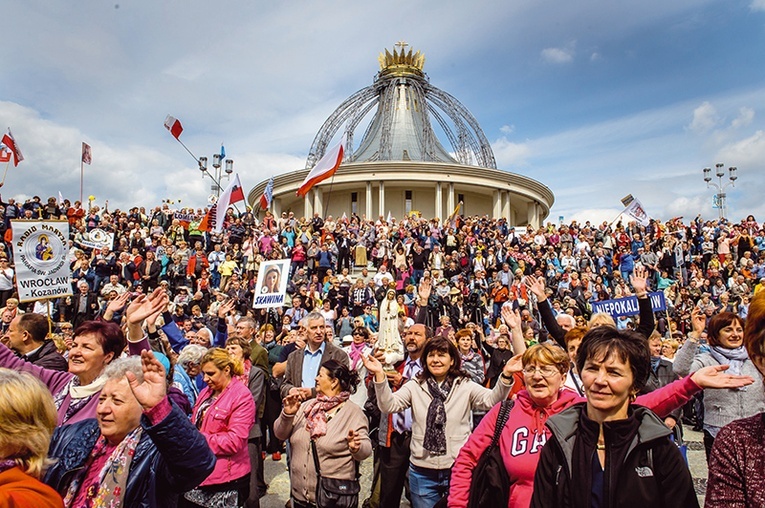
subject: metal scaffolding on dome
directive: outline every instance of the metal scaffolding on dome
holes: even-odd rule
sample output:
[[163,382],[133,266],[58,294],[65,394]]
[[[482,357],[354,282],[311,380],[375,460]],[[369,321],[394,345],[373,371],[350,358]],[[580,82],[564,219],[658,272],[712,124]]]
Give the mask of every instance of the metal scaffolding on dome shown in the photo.
[[[324,123],[314,139],[306,163],[306,169],[311,169],[324,154],[333,137],[342,129],[346,137],[345,162],[392,161],[410,161],[447,162],[496,169],[496,162],[491,147],[476,119],[456,98],[432,85],[423,70],[425,57],[420,51],[406,50],[407,44],[403,41],[396,44],[400,49],[379,55],[380,69],[372,85],[359,90],[343,102]],[[364,132],[358,147],[354,151],[354,133],[374,109],[374,114]],[[448,151],[442,144],[433,128],[431,116],[439,126],[450,146]]]

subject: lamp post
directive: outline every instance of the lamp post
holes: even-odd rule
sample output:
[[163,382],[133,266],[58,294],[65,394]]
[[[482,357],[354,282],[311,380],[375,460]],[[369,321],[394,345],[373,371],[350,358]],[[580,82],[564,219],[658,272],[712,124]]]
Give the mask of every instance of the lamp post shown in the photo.
[[718,183],[712,183],[711,168],[703,168],[704,180],[707,184],[707,188],[713,187],[718,190],[714,198],[715,205],[718,209],[718,214],[720,219],[724,218],[727,214],[725,189],[729,186],[735,187],[735,181],[737,178],[737,167],[732,166],[728,168],[728,178],[729,182],[723,184],[723,177],[725,176],[724,163],[717,163],[715,166],[715,175],[718,179]]
[[[212,156],[213,161],[212,163],[213,171],[212,173],[208,171],[208,157],[200,157],[198,161],[199,165],[199,170],[208,175],[212,180],[211,187],[211,191],[216,197],[220,197],[221,189],[222,167],[221,163],[222,155],[217,153]],[[225,174],[227,180],[233,172],[233,160],[229,158],[224,160],[223,170]]]

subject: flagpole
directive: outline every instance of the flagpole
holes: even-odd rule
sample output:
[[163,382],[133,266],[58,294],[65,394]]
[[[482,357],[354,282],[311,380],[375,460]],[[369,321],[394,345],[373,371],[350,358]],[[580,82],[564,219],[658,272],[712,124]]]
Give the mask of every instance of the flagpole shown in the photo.
[[6,163],[6,164],[2,180],[0,183],[0,187],[2,187],[4,184],[5,179],[7,174],[10,162],[10,158]]
[[334,178],[335,174],[333,173],[330,183],[329,189],[326,199],[325,197],[324,211],[323,209],[324,215],[324,217],[326,217],[330,214],[327,213],[329,200],[330,200]]
[[190,150],[179,138],[176,138],[177,140],[183,147],[194,159],[197,163],[198,164],[199,164],[199,160]]
[[83,192],[84,172],[84,165],[83,158],[81,155],[81,168],[80,189],[80,198],[79,200],[82,205],[83,202]]

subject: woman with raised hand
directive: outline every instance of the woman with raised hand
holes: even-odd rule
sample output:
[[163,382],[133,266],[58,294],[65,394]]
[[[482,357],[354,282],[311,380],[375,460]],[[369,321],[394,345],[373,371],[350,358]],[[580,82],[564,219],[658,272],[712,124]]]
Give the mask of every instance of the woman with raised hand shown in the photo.
[[87,419],[57,428],[51,442],[50,455],[55,461],[45,476],[45,482],[61,494],[67,508],[111,506],[118,507],[172,507],[176,505],[179,495],[199,484],[213,469],[215,458],[204,438],[194,427],[186,416],[167,396],[166,370],[150,351],[143,351],[140,357],[120,358],[109,364],[104,373],[105,383],[99,395],[96,419]]
[[[707,460],[709,459],[713,444],[718,432],[726,425],[735,420],[746,418],[765,411],[765,396],[762,379],[754,363],[750,359],[744,346],[744,320],[737,315],[729,312],[723,312],[712,317],[707,324],[704,312],[696,306],[691,313],[692,330],[682,347],[677,351],[673,365],[674,372],[682,376],[693,372],[702,367],[713,365],[725,365],[729,373],[750,376],[755,380],[753,386],[731,389],[709,389],[704,391],[704,443]],[[710,347],[708,352],[700,352],[699,340],[706,324],[707,340]]]
[[317,396],[302,403],[298,395],[289,395],[284,399],[282,412],[275,424],[275,432],[278,439],[289,440],[291,445],[291,458],[290,477],[292,507],[297,508],[308,508],[316,504],[317,476],[312,448],[314,443],[322,477],[351,481],[357,478],[358,464],[371,454],[372,448],[368,433],[368,422],[363,410],[349,399],[359,382],[358,373],[333,359],[323,363],[316,378],[316,388]]
[[370,373],[374,375],[374,384],[379,408],[387,414],[395,413],[411,408],[412,412],[411,462],[409,473],[411,497],[414,508],[431,508],[448,493],[452,466],[460,449],[469,438],[472,427],[471,410],[486,411],[508,396],[512,385],[513,373],[520,370],[520,355],[506,363],[495,387],[490,390],[472,381],[460,368],[461,358],[458,350],[448,339],[436,337],[425,343],[422,355],[424,363],[422,372],[410,382],[403,384],[395,393],[391,391],[382,364],[372,356],[364,357],[364,363]]

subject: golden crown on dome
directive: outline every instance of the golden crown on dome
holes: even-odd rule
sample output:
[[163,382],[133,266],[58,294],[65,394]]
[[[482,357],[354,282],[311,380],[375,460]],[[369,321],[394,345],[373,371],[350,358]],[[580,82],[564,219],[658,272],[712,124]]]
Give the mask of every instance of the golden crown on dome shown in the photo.
[[423,68],[425,60],[424,54],[419,50],[415,52],[410,48],[407,53],[406,48],[409,45],[404,41],[400,41],[395,44],[399,49],[394,48],[392,53],[387,49],[379,55],[378,59],[380,64],[380,75],[390,74],[399,76],[402,75],[411,75],[424,76]]

